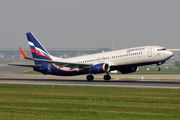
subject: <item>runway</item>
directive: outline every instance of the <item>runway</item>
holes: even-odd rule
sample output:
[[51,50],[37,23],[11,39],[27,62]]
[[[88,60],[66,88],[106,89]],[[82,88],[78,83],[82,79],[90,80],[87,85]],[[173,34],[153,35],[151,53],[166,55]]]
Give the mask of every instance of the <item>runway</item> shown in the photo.
[[0,78],[0,84],[32,84],[49,85],[68,85],[75,86],[73,85],[80,86],[96,86],[113,87],[127,87],[144,88],[167,88],[176,89],[180,89],[180,82],[170,81],[148,81],[130,80],[121,81],[117,80],[113,80],[109,81],[99,80],[90,81],[74,79],[73,80],[67,79],[38,79],[20,78]]
[[[9,72],[2,73],[2,69],[0,72],[0,84],[30,84],[49,85],[68,85],[75,86],[73,85],[80,86],[94,86],[113,87],[125,87],[144,88],[165,88],[176,89],[180,89],[180,82],[178,81],[166,81],[148,80],[135,80],[137,79],[131,80],[119,80],[121,79],[107,81],[96,79],[93,81],[88,81],[84,78],[86,78],[86,75],[81,76],[67,77],[63,77],[47,75],[33,75],[19,74],[19,71],[29,69],[29,68],[24,69],[26,68],[21,69],[21,67],[15,67],[17,68],[11,69],[12,68],[13,67],[6,66],[5,69],[6,70],[10,69],[9,71]],[[17,73],[11,70],[16,70],[18,68],[18,73]],[[116,74],[116,76],[111,76],[115,78],[117,77],[117,76]],[[99,75],[100,77],[104,75]],[[121,75],[117,75],[119,76],[121,76]],[[94,77],[97,78],[97,76]]]

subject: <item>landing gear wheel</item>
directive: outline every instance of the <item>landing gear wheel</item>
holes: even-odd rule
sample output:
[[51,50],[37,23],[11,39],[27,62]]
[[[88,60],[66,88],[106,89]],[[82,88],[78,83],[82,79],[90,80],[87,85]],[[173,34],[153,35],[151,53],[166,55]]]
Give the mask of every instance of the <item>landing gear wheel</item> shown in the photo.
[[157,67],[156,70],[159,71],[162,69],[159,67]]
[[87,75],[86,79],[89,81],[93,81],[94,77],[93,75]]
[[109,81],[111,78],[111,76],[109,75],[104,75],[104,79],[105,81]]

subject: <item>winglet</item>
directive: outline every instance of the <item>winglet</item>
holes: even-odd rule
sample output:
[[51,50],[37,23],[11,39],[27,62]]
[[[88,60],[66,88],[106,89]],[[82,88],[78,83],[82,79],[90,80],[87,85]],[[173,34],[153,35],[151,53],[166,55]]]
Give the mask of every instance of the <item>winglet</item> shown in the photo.
[[31,59],[28,57],[27,56],[24,51],[23,51],[21,47],[18,48],[20,49],[22,56],[26,59]]

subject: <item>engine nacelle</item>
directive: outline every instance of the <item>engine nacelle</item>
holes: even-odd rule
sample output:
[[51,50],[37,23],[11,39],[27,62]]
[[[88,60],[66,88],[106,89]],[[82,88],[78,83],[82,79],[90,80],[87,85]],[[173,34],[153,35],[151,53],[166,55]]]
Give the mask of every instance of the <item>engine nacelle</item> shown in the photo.
[[137,71],[137,66],[135,67],[126,67],[128,68],[119,69],[119,71],[123,74],[125,74],[135,72]]
[[99,64],[98,64],[91,66],[91,70],[90,68],[91,73],[97,74],[95,73],[101,73],[108,72],[110,68],[111,67],[107,64],[105,63],[101,63]]

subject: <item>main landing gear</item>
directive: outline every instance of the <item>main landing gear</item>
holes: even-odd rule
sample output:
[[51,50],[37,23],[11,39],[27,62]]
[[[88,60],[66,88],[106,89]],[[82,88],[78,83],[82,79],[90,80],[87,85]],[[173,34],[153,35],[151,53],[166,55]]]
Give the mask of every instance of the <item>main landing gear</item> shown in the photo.
[[109,81],[111,78],[111,77],[108,73],[107,71],[107,75],[104,75],[104,79],[105,81]]
[[94,76],[91,74],[89,75],[87,75],[86,79],[89,81],[93,81],[94,80]]
[[[86,77],[87,81],[93,81],[94,79],[94,77],[91,73],[90,75],[86,75],[88,76]],[[111,76],[107,73],[108,74],[103,76],[105,77],[103,77],[105,81],[109,81],[111,78]]]

